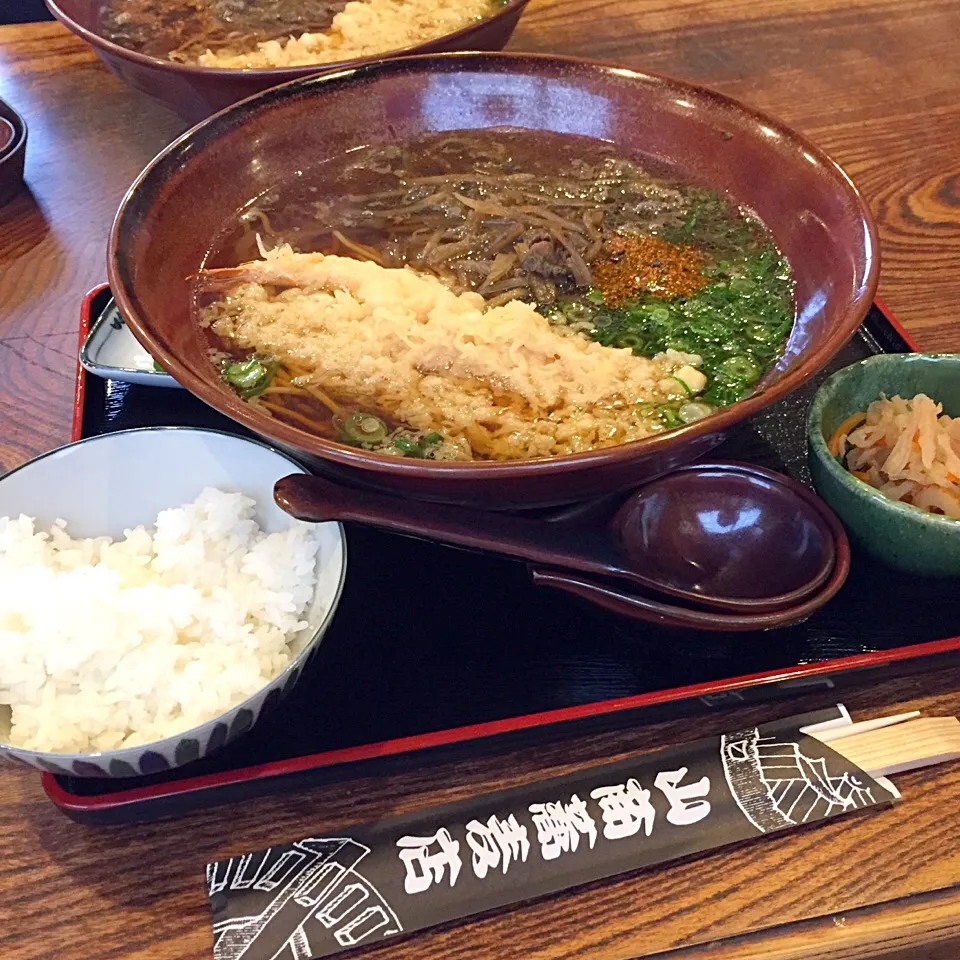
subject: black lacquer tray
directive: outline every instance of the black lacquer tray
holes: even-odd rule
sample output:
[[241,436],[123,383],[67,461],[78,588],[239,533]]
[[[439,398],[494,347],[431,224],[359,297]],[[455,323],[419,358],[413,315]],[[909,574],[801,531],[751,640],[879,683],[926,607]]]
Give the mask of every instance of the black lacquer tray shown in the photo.
[[[836,598],[804,624],[767,633],[726,635],[669,630],[617,617],[557,592],[532,586],[524,564],[353,527],[348,530],[348,578],[339,610],[317,657],[288,700],[253,731],[217,753],[177,771],[129,781],[43,776],[47,793],[69,816],[97,822],[145,819],[265,793],[426,761],[426,751],[462,752],[482,749],[494,738],[546,739],[601,726],[622,726],[754,700],[774,699],[863,680],[863,673],[905,675],[960,658],[960,594],[934,581],[908,580],[855,551],[850,578]],[[804,414],[818,383],[830,372],[873,353],[915,349],[897,323],[875,305],[858,334],[821,376],[746,424],[715,453],[717,458],[748,460],[808,481]],[[79,372],[74,438],[144,425],[193,425],[245,432],[186,392],[107,381]],[[81,334],[106,306],[110,292],[102,287],[85,301]]]

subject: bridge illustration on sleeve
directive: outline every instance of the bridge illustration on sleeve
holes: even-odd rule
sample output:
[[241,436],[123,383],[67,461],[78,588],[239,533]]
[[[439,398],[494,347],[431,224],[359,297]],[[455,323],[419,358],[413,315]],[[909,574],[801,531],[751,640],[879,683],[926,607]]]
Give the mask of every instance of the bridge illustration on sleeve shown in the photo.
[[[272,960],[304,960],[350,946],[372,942],[403,931],[396,914],[374,886],[356,868],[370,852],[370,848],[349,838],[308,838],[292,844],[207,865],[207,884],[214,912],[214,960],[239,960],[256,957]],[[227,891],[246,891],[236,902],[243,915],[223,918],[217,897]]]
[[740,810],[755,828],[763,834],[872,805],[876,802],[870,788],[854,774],[845,771],[838,775],[832,775],[824,758],[807,757],[797,742],[761,736],[757,728],[726,734],[721,738],[721,757],[728,785]]

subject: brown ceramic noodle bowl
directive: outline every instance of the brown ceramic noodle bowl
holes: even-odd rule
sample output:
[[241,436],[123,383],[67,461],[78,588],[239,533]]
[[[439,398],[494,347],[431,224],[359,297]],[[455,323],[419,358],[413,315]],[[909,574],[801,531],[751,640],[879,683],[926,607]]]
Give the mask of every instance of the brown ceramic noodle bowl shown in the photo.
[[[338,479],[421,498],[464,503],[491,509],[516,509],[583,500],[622,489],[696,459],[721,442],[732,427],[793,390],[823,367],[852,335],[870,306],[879,271],[876,230],[864,202],[842,171],[818,149],[776,121],[710,91],[673,80],[585,61],[528,55],[450,54],[394,60],[292,83],[238,104],[190,131],[156,159],[133,185],[119,212],[110,238],[109,277],[117,302],[138,340],[178,381],[210,405]],[[797,318],[783,356],[750,397],[680,429],[598,451],[548,459],[502,462],[438,462],[375,454],[326,440],[263,414],[224,385],[207,356],[205,340],[190,315],[190,275],[197,273],[211,242],[231,213],[302,167],[362,144],[399,140],[433,131],[508,127],[577,134],[609,140],[625,155],[646,155],[672,166],[682,175],[724,192],[759,215],[794,268]]]
[[196,122],[231,104],[271,87],[326,70],[347,68],[389,56],[463,50],[500,50],[507,44],[529,0],[506,0],[502,8],[485,18],[459,30],[412,47],[365,58],[303,66],[246,70],[204,67],[180,63],[135,52],[108,40],[101,35],[100,16],[105,0],[45,0],[50,12],[70,30],[90,45],[96,54],[110,70],[131,87],[166,104],[187,120]]

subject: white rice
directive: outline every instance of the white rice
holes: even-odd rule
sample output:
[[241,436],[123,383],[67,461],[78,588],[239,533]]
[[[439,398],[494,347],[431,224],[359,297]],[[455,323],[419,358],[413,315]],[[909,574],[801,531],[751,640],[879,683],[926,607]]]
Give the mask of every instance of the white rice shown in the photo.
[[266,535],[255,521],[253,499],[208,487],[190,504],[160,512],[153,529],[141,527],[125,531],[124,538],[71,539],[62,520],[42,532],[31,517],[0,518],[0,703],[12,706],[11,744],[31,750],[85,753],[137,745],[172,736],[214,718],[261,689],[292,660],[291,639],[307,625],[302,618],[315,592],[318,543],[315,526],[294,521],[286,531]]

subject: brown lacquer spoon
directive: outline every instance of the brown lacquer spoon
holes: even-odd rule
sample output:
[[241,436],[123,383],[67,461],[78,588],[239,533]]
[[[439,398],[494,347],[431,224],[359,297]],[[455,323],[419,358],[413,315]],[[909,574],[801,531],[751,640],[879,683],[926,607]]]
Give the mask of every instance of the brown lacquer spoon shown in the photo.
[[313,475],[291,475],[277,482],[274,497],[283,510],[302,520],[356,522],[401,534],[510,556],[553,571],[572,571],[621,580],[704,607],[746,614],[760,614],[796,606],[819,590],[834,573],[839,537],[846,549],[846,536],[830,509],[804,486],[781,475],[747,464],[730,462],[686,467],[654,480],[627,495],[605,520],[570,511],[566,519],[552,520],[400,498],[341,485]]

